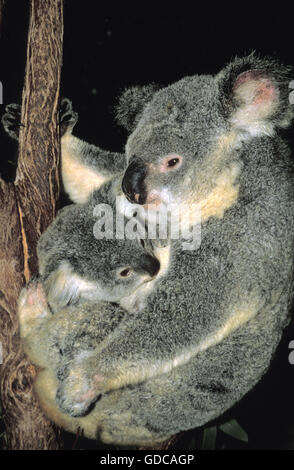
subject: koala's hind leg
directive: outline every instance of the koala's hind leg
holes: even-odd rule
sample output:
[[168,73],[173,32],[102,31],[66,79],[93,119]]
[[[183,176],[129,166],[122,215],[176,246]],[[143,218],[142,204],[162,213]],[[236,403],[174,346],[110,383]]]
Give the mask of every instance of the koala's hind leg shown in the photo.
[[20,326],[20,333],[23,343],[25,351],[34,364],[41,365],[46,364],[47,356],[46,344],[47,328],[46,330],[47,322],[51,319],[52,314],[49,308],[42,283],[37,280],[35,281],[31,281],[21,292],[18,303],[18,315]]
[[21,292],[18,303],[18,313],[21,331],[21,336],[25,337],[38,327],[42,322],[50,316],[51,318],[51,313],[48,306],[46,296],[41,282],[35,281],[31,281]]

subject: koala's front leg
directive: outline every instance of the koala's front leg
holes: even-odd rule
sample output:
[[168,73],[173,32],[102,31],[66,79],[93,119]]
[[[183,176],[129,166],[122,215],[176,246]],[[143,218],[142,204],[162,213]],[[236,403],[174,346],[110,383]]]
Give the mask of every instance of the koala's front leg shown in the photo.
[[72,104],[70,100],[64,97],[61,101],[59,113],[59,121],[60,133],[61,139],[66,133],[71,134],[72,131],[78,121],[78,115],[73,109]]
[[204,351],[192,358],[189,362],[170,371],[145,381],[132,387],[125,387],[103,396],[95,406],[95,411],[100,420],[100,439],[109,444],[120,443],[120,445],[143,445],[152,447],[155,442],[160,442],[177,433],[186,430],[202,426],[221,415],[243,397],[258,381],[268,367],[280,335],[279,329],[276,324],[268,321],[268,314],[264,314],[262,318],[258,317],[249,322],[219,344]]
[[62,177],[65,190],[69,195],[72,201],[78,203],[82,203],[86,201],[89,195],[93,190],[98,189],[106,182],[116,175],[122,173],[125,167],[125,158],[124,154],[117,153],[103,150],[98,147],[85,142],[72,135],[72,130],[78,119],[78,115],[73,111],[71,102],[67,99],[63,99],[61,103],[61,118],[60,118],[62,166]]
[[91,358],[91,352],[82,351],[76,359],[70,362],[66,362],[60,366],[57,372],[57,376],[60,380],[60,384],[56,394],[56,401],[60,409],[64,412],[74,417],[83,416],[87,413],[92,404],[97,400],[100,395],[99,388],[99,383],[102,378],[99,375],[93,368],[94,363]]
[[52,339],[51,343],[55,345],[60,355],[53,366],[59,384],[56,396],[56,403],[62,411],[72,416],[84,416],[100,395],[101,383],[104,379],[97,368],[97,360],[99,353],[109,341],[109,336],[114,337],[124,328],[125,318],[128,314],[123,309],[108,302],[103,302],[95,304],[91,302],[82,303],[69,307],[53,315],[52,319],[48,327],[49,332]]
[[2,117],[1,121],[4,128],[4,129],[10,137],[16,140],[20,139],[19,138],[19,133],[20,127],[24,125],[22,124],[21,123],[21,106],[17,104],[13,103],[8,105],[5,108],[5,113]]
[[[65,98],[61,102],[59,123],[61,139],[61,163],[62,177],[64,188],[73,202],[82,203],[86,201],[89,195],[93,190],[98,189],[106,182],[116,175],[118,175],[124,171],[125,165],[125,155],[120,153],[103,150],[96,146],[85,142],[72,135],[72,131],[78,120],[78,115],[73,109],[70,100]],[[2,117],[2,124],[6,132],[13,138],[18,140],[19,136],[21,108],[18,104],[11,104],[5,107],[6,112]]]
[[[24,126],[21,122],[21,105],[14,103],[5,106],[5,112],[2,117],[1,121],[4,129],[10,137],[16,140],[19,140],[19,131],[21,126]],[[78,120],[78,114],[73,111],[71,102],[67,99],[63,99],[61,102],[60,113],[60,118],[59,122],[61,138],[65,133],[71,133],[74,127]]]
[[[144,380],[149,374],[148,363],[149,365],[148,357],[141,359],[140,364],[136,363],[136,355],[129,358],[123,358],[127,350],[126,345],[120,342],[118,335],[113,342],[108,340],[100,345],[83,364],[83,369],[84,373],[83,378],[85,382],[81,379],[80,375],[73,373],[71,377],[71,387],[68,387],[68,390],[79,390],[79,396],[84,383],[87,383],[87,389],[92,395],[96,397],[113,390],[119,389],[125,386],[138,383]],[[66,411],[64,403],[60,407],[65,411],[70,413],[69,409]],[[146,375],[144,368],[146,363]],[[82,400],[78,399],[79,403]],[[75,384],[73,387],[73,381]]]

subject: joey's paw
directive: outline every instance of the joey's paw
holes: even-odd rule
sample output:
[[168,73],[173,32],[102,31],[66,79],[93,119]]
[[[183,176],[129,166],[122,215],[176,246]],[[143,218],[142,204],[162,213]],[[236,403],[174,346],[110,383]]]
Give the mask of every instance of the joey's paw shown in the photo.
[[10,137],[16,140],[20,139],[19,138],[19,133],[20,127],[24,125],[22,124],[21,123],[21,106],[13,103],[14,104],[10,104],[5,107],[5,112],[2,117],[1,121],[5,131],[7,132]]
[[93,403],[99,399],[100,393],[95,390],[95,382],[88,379],[85,375],[82,370],[71,370],[69,376],[62,382],[57,391],[56,396],[56,403],[62,411],[74,417],[84,416],[89,412]]
[[49,309],[44,289],[42,283],[36,280],[32,281],[21,291],[18,303],[18,314],[20,323],[21,331],[22,336],[26,336],[31,330],[35,326],[41,322],[46,318],[51,315],[50,309]]
[[78,115],[74,110],[73,112],[72,104],[70,100],[66,98],[61,99],[60,112],[60,119],[59,123],[60,127],[60,132],[61,138],[64,134],[68,133],[72,133],[71,132],[78,120]]

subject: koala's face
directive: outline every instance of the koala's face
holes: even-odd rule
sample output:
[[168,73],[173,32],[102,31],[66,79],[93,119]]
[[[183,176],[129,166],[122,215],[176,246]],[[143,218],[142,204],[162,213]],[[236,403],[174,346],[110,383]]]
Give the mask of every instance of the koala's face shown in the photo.
[[121,299],[130,295],[142,285],[153,280],[159,271],[160,265],[158,259],[146,250],[144,240],[104,240],[100,242],[103,244],[100,251],[101,255],[96,261],[95,266],[95,273],[89,273],[90,277],[96,280],[96,288],[94,293],[95,299],[114,302],[120,301]]
[[145,205],[149,204],[157,208],[161,204],[178,204],[189,199],[192,184],[201,170],[207,149],[213,145],[216,130],[222,127],[221,121],[215,118],[211,120],[211,110],[214,105],[214,95],[213,78],[208,76],[202,76],[186,81],[181,81],[167,88],[156,93],[151,103],[147,105],[139,124],[128,140],[126,148],[128,163],[128,167],[123,178],[123,190],[130,201]]
[[130,296],[142,286],[155,279],[160,267],[160,263],[156,257],[146,249],[144,240],[105,240],[96,240],[87,250],[83,250],[86,240],[81,241],[78,254],[72,255],[60,260],[55,268],[46,279],[44,283],[49,304],[53,311],[57,312],[66,305],[74,304],[80,300],[118,302]]
[[201,209],[205,208],[207,217],[213,205],[217,206],[226,199],[229,207],[229,199],[233,199],[235,180],[242,166],[238,156],[243,141],[258,137],[275,135],[275,127],[288,127],[294,111],[289,104],[288,93],[289,80],[287,69],[273,62],[250,55],[243,59],[237,59],[215,76],[198,76],[188,77],[155,93],[148,100],[136,121],[126,146],[128,165],[122,183],[123,191],[130,202],[148,205],[148,209],[159,209],[161,205],[178,204],[199,204]]

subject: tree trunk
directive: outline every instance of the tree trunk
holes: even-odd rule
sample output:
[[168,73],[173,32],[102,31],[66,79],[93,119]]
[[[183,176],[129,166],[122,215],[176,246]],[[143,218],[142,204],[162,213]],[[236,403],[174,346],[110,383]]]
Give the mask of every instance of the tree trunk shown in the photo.
[[[7,439],[7,447],[11,449],[58,449],[59,445],[56,430],[43,414],[32,391],[32,385],[36,370],[28,361],[23,352],[19,336],[19,330],[16,311],[19,292],[32,275],[37,275],[38,271],[36,252],[36,244],[41,234],[55,217],[59,195],[59,181],[58,168],[60,147],[57,122],[60,76],[62,60],[63,18],[63,0],[52,0],[48,2],[41,0],[31,0],[30,20],[27,51],[27,60],[22,102],[22,115],[21,122],[25,126],[21,128],[18,165],[15,182],[7,183],[0,179],[0,339],[3,349],[3,363],[0,367],[0,388]],[[0,20],[3,1],[0,0]]]

